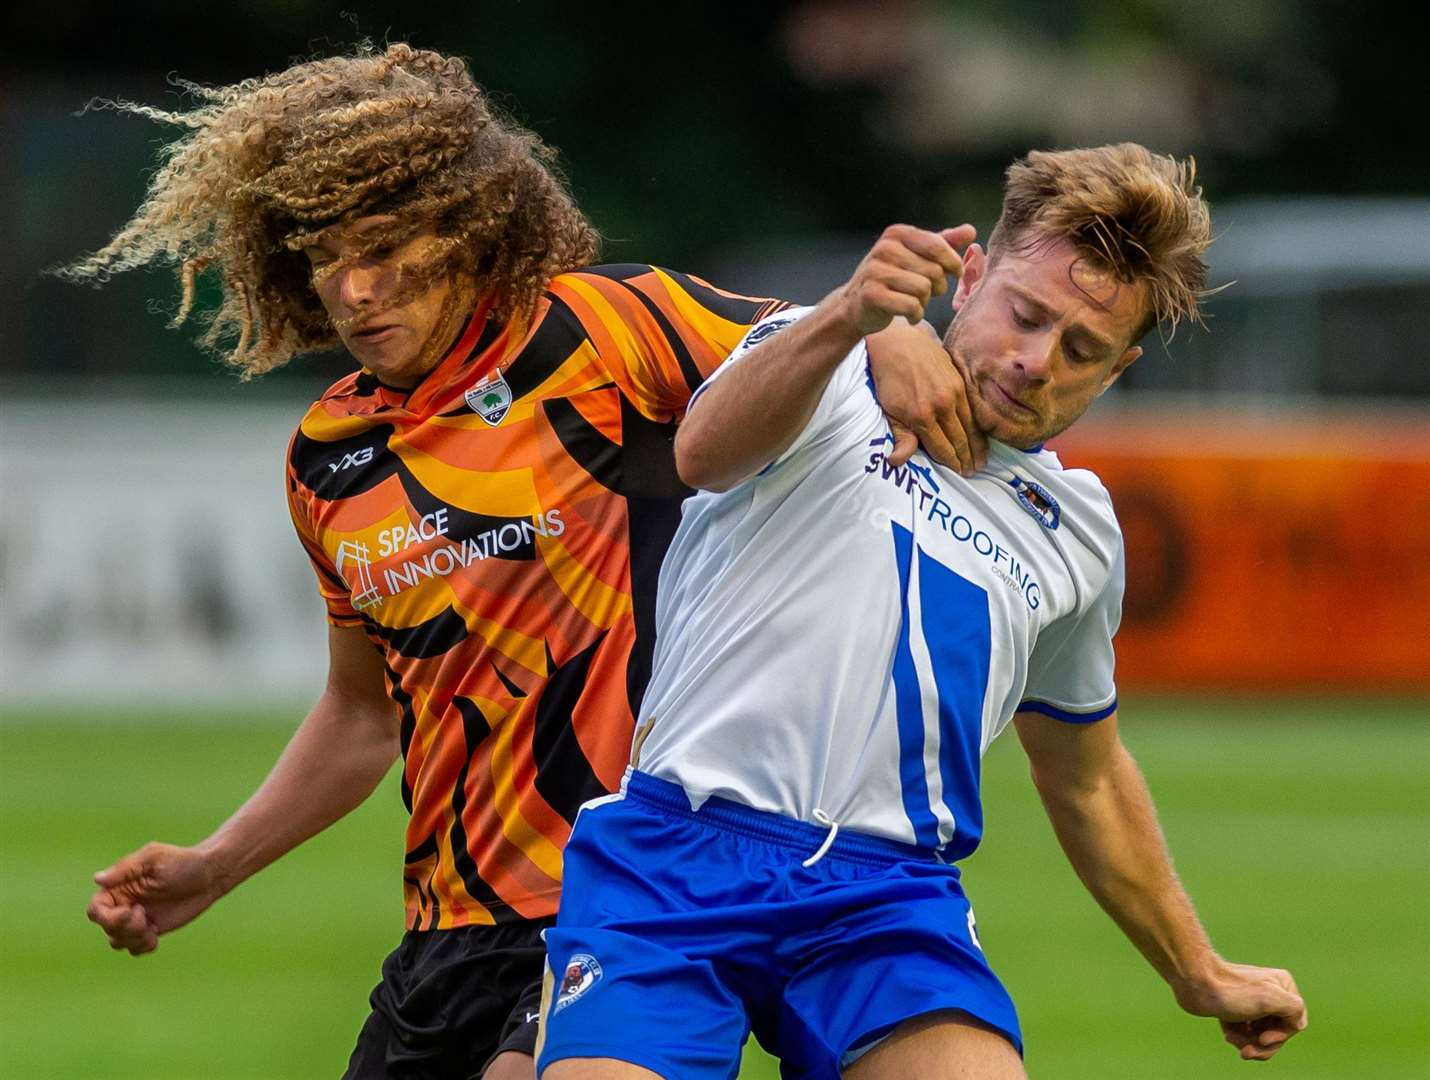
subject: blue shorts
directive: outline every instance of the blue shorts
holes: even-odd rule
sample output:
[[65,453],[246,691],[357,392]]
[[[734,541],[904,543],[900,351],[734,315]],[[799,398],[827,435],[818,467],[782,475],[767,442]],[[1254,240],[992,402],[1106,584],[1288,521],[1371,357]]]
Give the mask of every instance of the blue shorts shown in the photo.
[[1021,1052],[1021,1037],[1013,1002],[982,956],[957,870],[923,849],[841,830],[827,853],[809,868],[800,865],[826,840],[824,828],[713,797],[694,812],[680,786],[632,771],[623,796],[590,804],[581,813],[566,850],[563,895],[557,926],[547,931],[548,965],[554,981],[548,996],[538,1070],[567,1057],[608,1057],[634,1063],[673,1080],[734,1080],[749,1032],[782,1061],[782,1077],[838,1080],[840,1069],[903,1021],[936,1010],[957,1009],[1002,1033]]

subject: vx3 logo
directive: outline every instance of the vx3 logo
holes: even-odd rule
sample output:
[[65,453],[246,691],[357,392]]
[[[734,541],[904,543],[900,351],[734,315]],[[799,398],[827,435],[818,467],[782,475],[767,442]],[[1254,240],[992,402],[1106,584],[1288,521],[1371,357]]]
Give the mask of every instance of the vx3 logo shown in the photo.
[[352,467],[365,465],[371,462],[374,455],[374,450],[371,446],[345,454],[339,462],[329,462],[328,467],[332,473],[345,470]]

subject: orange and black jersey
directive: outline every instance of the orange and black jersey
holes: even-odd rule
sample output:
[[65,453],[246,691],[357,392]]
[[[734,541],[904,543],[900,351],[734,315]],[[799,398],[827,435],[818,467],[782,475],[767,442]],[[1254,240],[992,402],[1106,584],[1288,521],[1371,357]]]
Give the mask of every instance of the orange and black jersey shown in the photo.
[[404,880],[409,928],[430,929],[550,916],[558,909],[562,850],[579,805],[617,787],[628,757],[634,716],[649,673],[654,625],[654,591],[660,561],[678,522],[682,488],[674,470],[671,437],[692,392],[756,322],[784,304],[723,293],[697,278],[644,265],[600,266],[554,278],[529,321],[500,326],[478,309],[450,354],[410,391],[389,388],[364,371],[339,381],[308,411],[291,443],[288,474],[290,508],[333,624],[362,627],[384,655],[389,692],[400,712],[404,799],[410,813]]

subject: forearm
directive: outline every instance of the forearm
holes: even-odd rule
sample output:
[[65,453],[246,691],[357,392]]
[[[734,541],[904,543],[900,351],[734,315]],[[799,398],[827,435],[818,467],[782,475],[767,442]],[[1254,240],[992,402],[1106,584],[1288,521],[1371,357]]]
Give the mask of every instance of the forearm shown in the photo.
[[198,847],[211,861],[225,893],[310,837],[328,827],[363,802],[381,780],[399,752],[396,719],[379,715],[373,703],[347,700],[329,688],[313,707],[258,790],[218,829]]
[[691,486],[716,491],[727,490],[762,469],[787,449],[811,418],[832,373],[861,338],[858,328],[851,325],[834,293],[801,320],[754,347],[704,389],[699,400],[679,427],[675,444],[677,464],[682,480]]
[[704,389],[677,432],[676,457],[681,478],[693,487],[724,491],[761,470],[785,451],[810,421],[832,373],[862,338],[885,329],[895,317],[919,321],[930,298],[961,273],[963,262],[952,245],[971,243],[975,233],[968,224],[934,234],[904,224],[887,227],[845,284],[834,290],[808,316],[753,348]]
[[1186,1000],[1215,973],[1222,961],[1216,954],[1173,867],[1142,775],[1131,757],[1119,742],[1103,767],[1090,775],[1071,778],[1034,772],[1034,779],[1061,845],[1083,883],[1153,967],[1169,983],[1179,1000]]

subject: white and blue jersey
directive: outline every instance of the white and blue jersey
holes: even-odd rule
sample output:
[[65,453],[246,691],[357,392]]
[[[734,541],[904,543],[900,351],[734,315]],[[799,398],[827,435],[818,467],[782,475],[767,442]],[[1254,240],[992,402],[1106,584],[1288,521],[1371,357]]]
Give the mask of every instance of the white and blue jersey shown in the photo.
[[[761,473],[725,493],[701,493],[689,500],[660,577],[654,669],[641,709],[638,769],[684,788],[695,808],[712,795],[808,822],[826,814],[843,828],[936,851],[949,862],[972,853],[982,833],[978,766],[987,747],[1020,709],[1075,723],[1102,719],[1115,709],[1112,638],[1118,624],[1123,583],[1122,539],[1107,493],[1093,473],[1064,468],[1052,451],[1025,452],[994,443],[986,467],[968,480],[918,454],[901,468],[887,464],[892,438],[874,394],[862,343],[835,370],[810,421],[789,449]],[[749,347],[803,313],[786,311],[756,326],[712,380],[739,362]]]
[[[681,1080],[734,1080],[745,1039],[752,1031],[790,1080],[833,1080],[910,1017],[956,1009],[1023,1047],[1016,1009],[986,960],[956,861],[974,850],[982,832],[978,769],[983,751],[1019,709],[1074,722],[1100,720],[1115,709],[1112,648],[1122,589],[1121,537],[1106,494],[1092,474],[1062,469],[1055,455],[993,446],[987,468],[967,481],[919,456],[902,468],[888,466],[889,431],[873,394],[862,345],[837,367],[808,426],[776,463],[728,492],[691,498],[660,576],[654,672],[643,702],[632,769],[618,794],[584,806],[565,850],[565,881],[558,923],[546,933],[550,973],[537,1070],[567,1058],[614,1057]],[[793,319],[788,311],[756,326],[717,377],[754,344]]]

